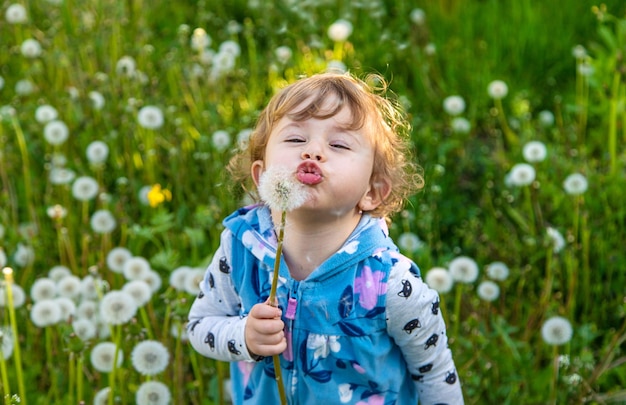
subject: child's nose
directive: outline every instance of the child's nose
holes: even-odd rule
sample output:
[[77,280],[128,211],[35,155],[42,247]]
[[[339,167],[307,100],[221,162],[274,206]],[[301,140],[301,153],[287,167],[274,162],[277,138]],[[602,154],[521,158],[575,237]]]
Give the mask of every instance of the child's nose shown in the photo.
[[307,151],[303,151],[301,157],[306,160],[308,160],[306,159],[320,161],[322,160],[322,156],[320,153],[316,152]]

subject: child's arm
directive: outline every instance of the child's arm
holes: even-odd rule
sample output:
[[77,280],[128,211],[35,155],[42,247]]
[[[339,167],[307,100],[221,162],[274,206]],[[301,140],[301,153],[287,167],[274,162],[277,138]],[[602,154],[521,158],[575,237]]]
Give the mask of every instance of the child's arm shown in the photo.
[[387,293],[388,332],[401,348],[409,370],[418,390],[420,404],[442,404],[459,405],[464,403],[458,374],[448,344],[445,324],[439,306],[439,297],[436,291],[429,288],[420,278],[415,276],[410,270],[412,263],[404,259],[396,263],[389,278]]

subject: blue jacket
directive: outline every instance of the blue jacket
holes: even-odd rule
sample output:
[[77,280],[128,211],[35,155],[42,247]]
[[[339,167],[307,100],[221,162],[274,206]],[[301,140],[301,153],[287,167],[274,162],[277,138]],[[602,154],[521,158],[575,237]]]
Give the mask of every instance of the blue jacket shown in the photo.
[[[447,340],[437,294],[422,282],[417,266],[401,254],[387,234],[384,221],[364,215],[360,223],[341,249],[303,280],[292,279],[285,263],[281,261],[277,297],[283,312],[288,348],[280,357],[285,389],[290,404],[415,404],[420,396],[420,403],[436,403],[463,404],[461,390]],[[279,404],[272,358],[266,358],[255,362],[246,348],[244,334],[246,316],[253,305],[266,301],[270,291],[276,248],[276,238],[269,210],[263,206],[244,207],[225,219],[221,243],[200,287],[201,292],[191,307],[188,329],[191,344],[201,354],[224,361],[231,361],[232,396],[235,404]]]

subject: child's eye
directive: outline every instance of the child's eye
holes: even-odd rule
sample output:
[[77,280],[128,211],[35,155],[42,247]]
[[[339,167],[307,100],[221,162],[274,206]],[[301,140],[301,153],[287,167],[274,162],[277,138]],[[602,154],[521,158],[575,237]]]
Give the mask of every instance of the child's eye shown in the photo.
[[341,149],[350,150],[350,147],[348,145],[341,143],[331,143],[330,146],[334,148]]
[[286,139],[286,142],[291,143],[301,143],[305,140],[299,137],[290,137]]

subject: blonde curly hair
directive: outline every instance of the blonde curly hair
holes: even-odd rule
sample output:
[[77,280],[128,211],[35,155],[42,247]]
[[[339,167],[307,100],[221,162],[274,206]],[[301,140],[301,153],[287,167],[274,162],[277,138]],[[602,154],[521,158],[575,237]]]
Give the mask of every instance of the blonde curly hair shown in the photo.
[[[370,75],[363,80],[349,74],[321,73],[297,81],[280,90],[270,101],[261,113],[244,149],[238,151],[229,162],[228,169],[236,184],[241,184],[246,192],[250,192],[254,198],[258,199],[251,177],[251,166],[253,162],[264,159],[265,151],[271,132],[278,121],[287,115],[293,120],[302,121],[311,118],[325,119],[334,116],[346,105],[350,110],[352,115],[351,130],[358,130],[365,128],[373,143],[374,149],[374,164],[371,183],[374,187],[384,179],[390,186],[391,192],[380,205],[369,213],[376,217],[387,217],[401,210],[406,199],[412,194],[422,188],[424,182],[421,168],[412,160],[410,137],[410,125],[398,104],[383,95],[388,91],[386,82],[380,75]],[[329,95],[335,95],[337,102],[331,108],[327,108]],[[308,106],[294,110],[306,101]],[[376,83],[375,87],[367,83]]]

